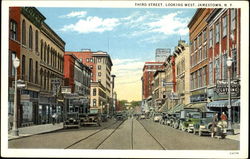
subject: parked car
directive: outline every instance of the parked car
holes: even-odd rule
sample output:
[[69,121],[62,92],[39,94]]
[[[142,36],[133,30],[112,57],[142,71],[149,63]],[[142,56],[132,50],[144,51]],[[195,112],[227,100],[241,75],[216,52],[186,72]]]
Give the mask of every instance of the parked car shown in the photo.
[[140,117],[140,119],[146,119],[146,118],[145,114],[141,114]]
[[198,112],[194,111],[190,111],[189,113],[188,111],[186,118],[185,116],[185,120],[182,121],[180,125],[180,129],[183,131],[193,132],[194,130],[194,125],[200,122],[201,114],[201,112],[197,111]]
[[154,116],[153,121],[155,122],[159,122],[161,119],[162,118],[161,113],[155,113]]
[[100,123],[100,115],[97,113],[90,113],[86,115],[84,119],[83,117],[82,124],[83,125],[90,125],[101,126]]
[[106,114],[102,114],[101,117],[101,121],[103,122],[107,122],[108,120],[108,115]]
[[66,119],[63,124],[64,129],[65,128],[69,128],[73,127],[80,128],[80,124],[79,115],[78,113],[73,112],[71,113],[67,113],[66,118]]
[[124,117],[122,113],[117,113],[115,116],[115,118],[117,121],[120,120],[124,120]]
[[[196,108],[184,108],[184,109],[180,111],[179,127],[179,129],[183,131],[187,130],[187,129],[189,122],[188,124],[189,117],[191,117],[190,114],[190,112],[199,112],[200,114],[200,110]],[[191,118],[189,119],[192,120]]]
[[166,125],[168,116],[168,114],[164,112],[163,114],[162,112],[162,117],[160,121],[159,120],[160,124],[162,124]]
[[179,127],[180,121],[180,112],[177,112],[173,113],[171,118],[170,119],[170,126],[176,129],[180,128]]
[[210,134],[211,132],[212,125],[214,114],[215,116],[215,112],[211,111],[206,111],[208,112],[202,112],[200,121],[198,123],[194,124],[194,129],[193,133],[196,134],[196,132],[199,132],[199,136],[203,135],[205,133]]

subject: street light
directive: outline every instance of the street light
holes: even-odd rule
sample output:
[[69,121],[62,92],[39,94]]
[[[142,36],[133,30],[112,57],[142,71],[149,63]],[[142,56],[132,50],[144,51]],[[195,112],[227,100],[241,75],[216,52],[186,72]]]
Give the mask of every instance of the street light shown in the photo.
[[230,135],[234,134],[234,130],[232,129],[231,116],[231,77],[230,70],[232,65],[233,59],[230,57],[229,56],[227,60],[228,74],[228,104],[227,109],[228,107],[228,127],[227,134],[231,134]]
[[19,136],[17,125],[17,68],[18,68],[20,64],[20,59],[19,61],[18,57],[15,57],[15,59],[13,59],[13,65],[15,69],[15,85],[14,100],[14,116],[13,127],[12,132],[13,136]]

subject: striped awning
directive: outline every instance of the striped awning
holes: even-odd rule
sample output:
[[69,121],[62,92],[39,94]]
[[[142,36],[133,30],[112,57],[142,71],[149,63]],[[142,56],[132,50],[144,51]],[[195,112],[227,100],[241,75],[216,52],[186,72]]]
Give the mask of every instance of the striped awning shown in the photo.
[[[207,107],[227,107],[228,105],[228,100],[217,100],[219,101],[214,101],[207,104]],[[240,106],[240,99],[234,99],[231,101],[231,105],[235,107]]]

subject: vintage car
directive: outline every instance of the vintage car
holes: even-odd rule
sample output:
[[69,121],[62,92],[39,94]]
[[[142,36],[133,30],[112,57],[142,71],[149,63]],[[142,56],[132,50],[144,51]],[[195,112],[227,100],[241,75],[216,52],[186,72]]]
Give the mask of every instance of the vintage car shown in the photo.
[[146,118],[145,114],[141,114],[139,118],[140,119],[146,119]]
[[153,119],[154,122],[159,122],[161,119],[162,118],[161,113],[155,113]]
[[102,114],[101,117],[101,121],[103,122],[107,122],[108,120],[108,115],[106,114]]
[[100,123],[100,115],[97,113],[91,113],[87,114],[81,118],[81,125],[86,125],[84,126],[88,125],[92,125],[101,126]]
[[203,135],[205,133],[210,134],[211,132],[212,125],[214,114],[215,116],[215,112],[211,111],[206,111],[208,112],[202,112],[200,121],[198,123],[194,124],[194,129],[193,133],[196,134],[196,132],[199,132],[199,136]]
[[79,114],[75,112],[73,114],[73,111],[72,113],[68,113],[67,112],[66,119],[63,124],[64,129],[65,128],[69,128],[73,127],[80,128],[80,125]]
[[124,120],[124,115],[121,113],[116,113],[115,118],[117,121],[120,120]]
[[[189,123],[189,121],[191,125],[190,126],[191,128],[192,123],[192,119],[193,120],[191,116],[190,117],[191,113],[191,112],[196,113],[198,113],[199,115],[200,111],[200,110],[196,108],[185,108],[181,110],[180,113],[179,124],[179,128],[177,129],[184,131],[186,131],[188,127]],[[198,119],[193,119],[196,120]]]
[[179,127],[180,119],[180,112],[176,112],[174,113],[173,113],[170,119],[170,126],[176,129],[180,128]]
[[180,124],[180,129],[183,131],[193,132],[194,130],[194,125],[200,122],[201,114],[201,112],[189,111],[191,112],[188,112],[186,117],[185,120],[183,120]]
[[162,116],[159,122],[161,124],[167,125],[166,124],[166,123],[168,115],[168,114],[164,112],[163,111]]

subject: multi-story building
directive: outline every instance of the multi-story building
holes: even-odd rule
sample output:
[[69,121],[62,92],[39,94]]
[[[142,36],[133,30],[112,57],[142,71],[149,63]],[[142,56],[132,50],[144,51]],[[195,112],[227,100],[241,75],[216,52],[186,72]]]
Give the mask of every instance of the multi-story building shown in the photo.
[[165,70],[157,70],[154,74],[153,91],[153,102],[156,110],[159,111],[160,107],[161,109],[162,107],[165,102],[165,87],[163,86],[163,82],[165,79]]
[[[52,106],[55,110],[59,111],[61,108],[60,104],[54,99],[63,99],[56,93],[57,97],[52,93],[54,89],[50,79],[56,78],[63,79],[63,58],[65,42],[43,21],[46,19],[35,7],[10,7],[10,49],[12,58],[16,54],[20,60],[20,65],[18,69],[18,80],[20,79],[24,81],[25,87],[20,90],[18,94],[17,109],[18,107],[18,126],[24,126],[32,124],[39,124],[49,122],[50,117],[52,110]],[[13,70],[12,64],[10,62],[10,79],[12,78]],[[10,103],[12,101],[10,97]]]
[[[207,106],[213,110],[228,112],[227,103],[228,105],[228,95],[226,94],[217,93],[216,88],[220,85],[221,81],[226,83],[230,75],[231,80],[235,83],[233,87],[238,88],[240,87],[239,81],[240,83],[240,24],[241,10],[232,8],[228,9],[224,9],[212,9],[210,15],[206,18],[208,35],[208,60],[209,64],[208,71],[208,89],[207,94],[209,102]],[[231,92],[232,100],[232,122],[240,122],[240,92],[237,88],[238,91]],[[227,61],[228,57],[232,57],[233,61],[229,75],[228,72]],[[227,88],[227,85],[223,86]]]
[[41,87],[39,99],[39,114],[43,120],[40,122],[50,122],[50,117],[54,111],[59,114],[61,119],[62,117],[63,101],[63,97],[60,91],[60,87],[64,85],[64,60],[65,42],[47,25],[44,21],[41,26],[40,43],[40,83]]
[[66,111],[76,111],[80,113],[85,113],[89,112],[90,90],[90,80],[91,72],[90,68],[82,63],[75,55],[71,54],[65,54],[64,57],[64,86],[69,86],[71,90],[71,93],[75,96],[71,96],[67,99],[66,94],[65,97],[65,101],[66,99],[68,104],[67,105],[69,106]]
[[[112,99],[111,101],[112,96],[111,79],[111,69],[113,64],[111,59],[108,53],[101,51],[93,52],[90,50],[81,50],[83,51],[75,52],[68,52],[66,53],[71,53],[73,54],[83,62],[81,63],[83,63],[90,67],[92,71],[92,75],[91,78],[92,82],[100,82],[105,88],[106,97],[107,103],[106,101],[106,106],[108,110],[107,113],[111,112],[112,108],[111,106],[112,104]],[[92,100],[92,95],[91,98]]]
[[144,107],[148,107],[144,109],[147,109],[153,107],[152,100],[152,93],[153,89],[152,86],[152,82],[154,79],[154,73],[158,70],[160,70],[164,68],[164,62],[145,62],[143,69],[143,75],[141,79],[142,81],[142,106]]
[[106,93],[106,89],[102,84],[101,82],[91,82],[91,95],[90,108],[90,112],[97,112],[106,114],[108,113],[107,100]]
[[164,83],[165,91],[166,100],[164,105],[167,107],[168,111],[173,111],[174,106],[177,105],[178,96],[176,92],[176,74],[175,59],[176,55],[175,54],[173,55],[168,56],[164,64],[165,68],[165,79]]
[[202,9],[198,9],[188,25],[189,29],[190,39],[190,101],[193,105],[190,107],[204,109],[206,108],[207,98],[207,90],[208,78],[207,76],[209,59],[208,61],[208,50],[207,52],[209,38],[208,40],[209,29],[207,26],[206,18],[210,15],[211,9],[207,9],[201,8]]
[[155,57],[155,61],[158,62],[165,62],[166,58],[171,54],[171,49],[167,48],[158,48],[157,50],[156,48]]
[[177,57],[175,57],[176,79],[176,92],[178,96],[177,104],[175,110],[176,111],[177,111],[188,105],[190,102],[189,85],[190,87],[190,60],[189,47],[187,43],[185,41],[181,40],[180,40],[175,48],[174,55]]
[[[8,99],[9,105],[8,109],[9,115],[13,115],[14,111],[14,85],[13,83],[15,79],[15,69],[13,65],[13,60],[16,56],[20,61],[21,57],[20,59],[21,50],[20,52],[21,47],[20,43],[21,39],[21,27],[20,12],[21,8],[19,7],[10,7],[9,10],[9,70],[8,74],[9,76],[8,80],[9,86],[9,90]],[[22,118],[20,110],[20,91],[18,91],[17,94],[18,99],[17,100],[17,104],[18,108],[17,109],[18,111],[17,116],[18,114],[18,124],[16,125],[20,126],[21,124],[21,118]],[[20,79],[21,69],[20,65],[17,69],[17,78]]]

